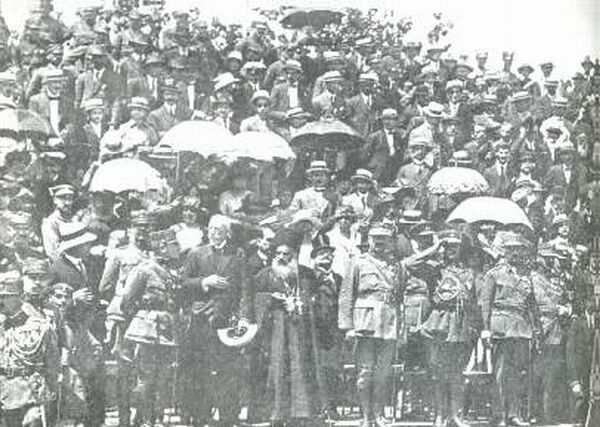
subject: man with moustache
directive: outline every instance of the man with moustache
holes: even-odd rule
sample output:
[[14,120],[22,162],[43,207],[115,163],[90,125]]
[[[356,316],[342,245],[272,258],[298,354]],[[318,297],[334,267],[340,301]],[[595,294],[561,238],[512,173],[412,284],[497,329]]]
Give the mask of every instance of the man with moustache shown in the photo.
[[270,266],[263,269],[255,278],[255,302],[269,300],[268,304],[254,304],[265,307],[256,313],[260,333],[257,345],[262,351],[261,376],[254,389],[257,396],[265,396],[259,404],[264,405],[268,411],[272,426],[292,425],[302,426],[315,417],[324,400],[317,378],[321,373],[317,368],[317,350],[315,346],[316,331],[314,327],[314,306],[315,292],[313,271],[298,264],[298,251],[303,237],[291,229],[285,229],[276,235],[274,245],[274,257]]
[[360,427],[370,427],[374,422],[377,427],[383,427],[387,425],[384,415],[384,407],[389,399],[388,386],[397,341],[400,320],[397,315],[397,308],[401,301],[401,290],[400,273],[394,249],[394,239],[392,230],[384,225],[374,224],[369,231],[369,251],[356,257],[349,281],[345,281],[340,292],[340,306],[339,323],[340,329],[350,332],[355,338],[355,354],[358,373],[356,385],[363,416]]

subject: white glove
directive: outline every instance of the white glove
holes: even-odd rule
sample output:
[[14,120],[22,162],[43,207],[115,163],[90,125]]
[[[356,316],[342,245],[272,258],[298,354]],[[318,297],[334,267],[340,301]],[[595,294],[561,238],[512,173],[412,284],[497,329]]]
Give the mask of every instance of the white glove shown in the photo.
[[578,381],[571,384],[571,390],[575,398],[579,399],[583,398],[583,393],[581,385]]
[[221,289],[225,289],[228,284],[227,280],[221,276],[214,274],[207,277],[202,280],[202,287],[204,291],[208,291],[209,288]]

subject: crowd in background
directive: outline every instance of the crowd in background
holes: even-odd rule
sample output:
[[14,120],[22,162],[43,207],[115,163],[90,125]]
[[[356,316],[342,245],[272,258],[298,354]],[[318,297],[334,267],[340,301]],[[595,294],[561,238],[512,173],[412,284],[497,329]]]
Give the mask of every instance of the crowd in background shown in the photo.
[[[600,63],[582,57],[581,71],[569,78],[555,78],[552,58],[541,64],[520,63],[519,53],[503,52],[501,69],[489,69],[486,51],[469,58],[444,41],[451,28],[439,15],[426,41],[409,39],[410,19],[384,24],[356,10],[288,16],[292,11],[263,11],[263,18],[242,27],[205,21],[201,10],[143,13],[125,4],[111,12],[85,6],[69,28],[53,15],[51,1],[41,0],[17,37],[0,20],[0,254],[0,351],[0,413],[7,427],[65,422],[104,425],[106,408],[117,406],[120,427],[162,424],[165,407],[192,425],[239,425],[240,409],[245,408],[244,422],[306,425],[341,417],[340,407],[361,407],[361,427],[388,425],[387,407],[398,406],[395,365],[425,375],[404,385],[412,390],[403,418],[432,419],[436,426],[466,427],[477,411],[475,389],[464,373],[482,371],[492,378],[486,416],[496,425],[550,424],[582,419],[586,415],[591,354],[590,216],[598,197],[597,139],[600,116]],[[233,135],[251,133],[266,141],[275,136],[294,154],[265,163],[242,160],[226,164],[164,145],[170,131],[194,121],[209,122]],[[118,176],[103,176],[127,189],[116,193],[95,185],[104,166],[122,159],[143,162],[159,172],[160,190],[143,192],[126,187],[145,169],[124,168]],[[198,147],[211,143],[212,135],[181,134]],[[474,202],[458,223],[448,219],[466,202]]]

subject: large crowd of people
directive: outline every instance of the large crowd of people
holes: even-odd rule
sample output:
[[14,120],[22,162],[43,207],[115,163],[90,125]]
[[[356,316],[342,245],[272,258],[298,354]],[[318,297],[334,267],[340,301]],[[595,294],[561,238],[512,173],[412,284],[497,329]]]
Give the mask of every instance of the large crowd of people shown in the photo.
[[[435,426],[464,427],[482,416],[498,427],[582,421],[587,413],[595,305],[590,280],[590,219],[598,200],[599,166],[595,146],[600,118],[600,65],[586,56],[572,78],[555,78],[553,63],[515,64],[519,53],[503,52],[503,69],[490,69],[485,51],[470,59],[445,42],[446,25],[441,18],[424,41],[409,39],[410,20],[384,24],[358,11],[286,15],[270,10],[245,27],[205,21],[201,10],[143,13],[122,1],[115,10],[81,7],[77,22],[68,28],[53,14],[51,0],[40,0],[17,37],[0,20],[0,217],[0,415],[6,427],[62,424],[104,426],[107,408],[117,407],[119,427],[161,425],[175,412],[183,424],[232,426],[248,423],[303,426],[339,419],[350,408],[360,407],[360,427],[384,427],[390,424],[390,407],[404,419],[432,420]],[[230,135],[253,133],[259,141],[276,140],[292,153],[285,159],[248,155],[231,162],[200,154],[221,135],[179,132],[188,148],[177,152],[166,141],[179,126],[195,129],[193,122],[208,122]],[[159,185],[140,191],[154,177]],[[491,381],[479,385],[480,373]]]

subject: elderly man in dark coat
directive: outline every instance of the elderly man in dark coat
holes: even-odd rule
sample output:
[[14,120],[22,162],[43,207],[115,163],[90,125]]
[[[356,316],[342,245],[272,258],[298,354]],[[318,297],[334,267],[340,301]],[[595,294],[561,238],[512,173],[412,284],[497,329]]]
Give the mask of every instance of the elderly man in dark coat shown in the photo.
[[[242,405],[242,395],[245,389],[245,380],[248,375],[244,370],[242,360],[237,349],[227,347],[218,340],[217,329],[229,326],[231,317],[238,314],[239,301],[245,293],[244,279],[242,275],[243,258],[231,244],[231,222],[226,216],[214,215],[209,222],[208,229],[209,243],[191,252],[184,269],[182,284],[186,298],[190,303],[190,327],[182,348],[183,366],[189,380],[184,386],[186,391],[186,400],[184,407],[194,426],[202,426],[210,421],[212,407],[218,408],[221,423],[230,426],[237,423],[237,417]],[[241,308],[239,313],[242,318],[248,318],[247,310]]]
[[316,331],[314,327],[314,309],[313,302],[315,281],[312,271],[298,264],[297,257],[302,237],[289,230],[285,230],[276,236],[274,245],[275,253],[272,264],[261,271],[255,278],[255,295],[256,317],[260,325],[259,344],[261,351],[262,368],[266,371],[262,381],[256,385],[255,392],[260,390],[264,399],[262,404],[269,407],[271,423],[279,425],[292,421],[302,423],[316,416],[320,407],[326,398],[320,391],[318,378],[322,373],[317,364],[316,347]]

